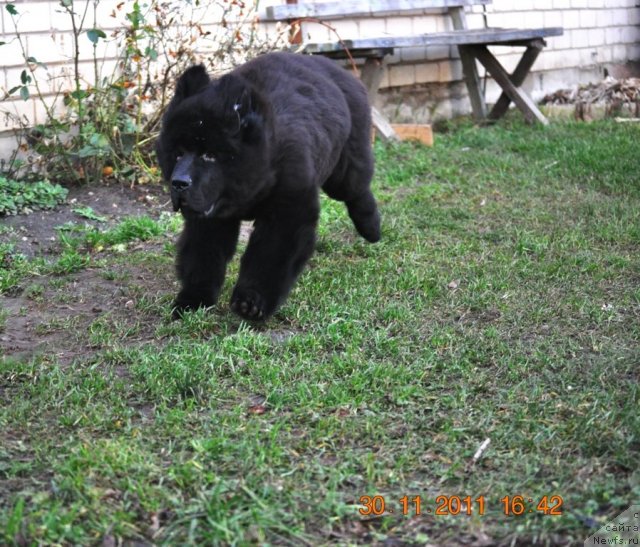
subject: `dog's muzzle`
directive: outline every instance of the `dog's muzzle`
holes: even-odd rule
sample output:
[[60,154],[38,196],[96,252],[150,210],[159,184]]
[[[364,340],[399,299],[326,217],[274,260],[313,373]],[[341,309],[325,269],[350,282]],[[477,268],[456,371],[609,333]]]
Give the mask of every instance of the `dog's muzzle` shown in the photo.
[[192,185],[193,181],[190,173],[194,158],[194,154],[186,154],[177,158],[177,161],[171,176],[171,198],[174,211],[178,211],[184,199],[183,193],[189,189]]

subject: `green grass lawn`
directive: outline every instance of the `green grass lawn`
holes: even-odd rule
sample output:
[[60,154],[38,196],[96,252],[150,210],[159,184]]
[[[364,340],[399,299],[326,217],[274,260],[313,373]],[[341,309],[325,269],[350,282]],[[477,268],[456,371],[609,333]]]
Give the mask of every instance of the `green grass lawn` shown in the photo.
[[[398,545],[580,544],[603,524],[640,500],[640,128],[633,124],[595,123],[528,127],[512,121],[486,129],[454,124],[429,149],[416,145],[376,146],[377,169],[374,187],[383,215],[383,240],[374,246],[359,240],[341,204],[324,199],[317,252],[284,307],[263,326],[243,323],[228,311],[228,300],[239,262],[233,262],[218,308],[191,314],[182,322],[170,322],[170,305],[175,292],[172,243],[179,225],[175,220],[132,219],[102,235],[89,229],[66,230],[63,254],[55,260],[20,258],[7,246],[0,249],[0,289],[23,304],[0,313],[0,336],[30,310],[40,310],[42,319],[29,332],[47,342],[37,354],[0,359],[0,544],[116,544],[125,540],[159,544]],[[364,495],[385,502],[385,513],[362,515]],[[93,314],[53,313],[90,305],[93,298],[100,304]],[[518,510],[518,495],[527,503],[523,515],[504,515],[504,502]],[[486,438],[490,443],[475,462],[473,456]],[[561,515],[544,514],[544,499]],[[452,497],[471,498],[461,506]]]

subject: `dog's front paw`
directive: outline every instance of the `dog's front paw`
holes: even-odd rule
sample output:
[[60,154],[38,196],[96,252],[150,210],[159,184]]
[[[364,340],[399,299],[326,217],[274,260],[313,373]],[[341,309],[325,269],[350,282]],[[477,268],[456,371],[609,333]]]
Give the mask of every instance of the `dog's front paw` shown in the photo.
[[171,316],[173,320],[178,320],[182,319],[185,313],[190,311],[194,311],[203,306],[196,303],[191,302],[187,302],[176,299],[173,304]]
[[240,289],[236,288],[233,293],[231,300],[231,309],[240,316],[245,319],[252,320],[265,320],[269,314],[268,306],[266,300],[257,291],[249,289]]
[[203,299],[200,297],[189,296],[189,295],[180,293],[175,300],[172,307],[172,319],[175,320],[182,319],[185,312],[192,311],[202,308],[207,308],[214,305],[214,300],[210,298]]

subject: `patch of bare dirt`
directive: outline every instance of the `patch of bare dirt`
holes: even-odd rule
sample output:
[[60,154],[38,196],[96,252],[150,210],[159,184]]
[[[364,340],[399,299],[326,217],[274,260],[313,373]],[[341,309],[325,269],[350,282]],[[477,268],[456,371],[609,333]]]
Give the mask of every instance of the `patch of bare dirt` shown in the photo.
[[[0,326],[0,356],[21,360],[27,360],[38,354],[49,354],[61,363],[68,363],[76,358],[93,353],[98,347],[87,343],[88,328],[99,318],[105,321],[131,324],[131,342],[153,339],[158,320],[150,321],[134,310],[137,297],[173,292],[174,273],[172,266],[161,272],[153,271],[152,266],[131,264],[124,266],[115,264],[107,276],[102,269],[89,268],[66,276],[34,277],[26,279],[18,289],[0,296],[0,309],[5,317]],[[0,218],[0,242],[14,243],[16,251],[30,258],[38,256],[54,257],[58,251],[60,234],[56,228],[69,222],[94,224],[103,230],[127,217],[144,215],[156,218],[164,211],[171,211],[164,188],[157,186],[131,187],[118,185],[72,188],[66,203],[52,210]],[[162,253],[162,243],[147,242],[134,245],[134,250]],[[90,207],[97,216],[104,217],[101,221],[87,219],[75,212],[80,207]]]
[[[127,346],[158,341],[157,329],[169,318],[169,302],[178,289],[172,259],[166,256],[165,245],[176,237],[170,233],[166,239],[157,238],[152,241],[132,243],[127,247],[127,255],[114,253],[107,267],[90,267],[67,275],[26,276],[19,285],[0,295],[0,356],[26,362],[37,355],[45,355],[64,365],[79,359],[89,359],[101,346],[101,327],[106,337],[123,332]],[[61,252],[63,232],[56,228],[71,222],[79,225],[90,224],[104,231],[131,216],[146,216],[157,219],[163,212],[172,212],[168,195],[163,187],[157,185],[141,186],[103,185],[70,189],[66,203],[52,210],[0,218],[0,243],[13,243],[16,252],[30,258],[42,256],[52,260]],[[271,340],[277,343],[284,342],[295,333],[288,330],[268,330]],[[250,222],[242,224],[240,242],[247,242],[252,229]],[[102,220],[88,219],[77,211],[87,207]],[[134,255],[139,258],[135,260],[127,258]]]
[[[170,201],[165,188],[159,185],[151,185],[131,187],[127,185],[112,184],[71,188],[65,203],[52,210],[37,211],[27,215],[0,216],[0,243],[11,243],[15,245],[16,251],[28,257],[44,254],[55,254],[60,233],[55,229],[70,222],[95,225],[105,228],[128,216],[146,215],[156,218],[164,211],[171,211]],[[106,219],[104,222],[85,218],[75,211],[82,207],[90,207],[95,214]]]
[[100,347],[99,332],[92,339],[90,329],[96,318],[109,323],[125,324],[131,333],[126,342],[133,344],[154,339],[158,318],[151,320],[135,309],[137,296],[136,285],[157,294],[171,286],[172,269],[168,268],[164,279],[153,276],[140,267],[127,265],[126,280],[105,278],[102,271],[90,268],[58,279],[56,286],[49,282],[43,292],[35,297],[26,291],[14,296],[0,295],[0,306],[8,315],[0,334],[0,349],[3,356],[23,361],[28,360],[39,354],[49,356],[64,365],[78,358],[90,355]]

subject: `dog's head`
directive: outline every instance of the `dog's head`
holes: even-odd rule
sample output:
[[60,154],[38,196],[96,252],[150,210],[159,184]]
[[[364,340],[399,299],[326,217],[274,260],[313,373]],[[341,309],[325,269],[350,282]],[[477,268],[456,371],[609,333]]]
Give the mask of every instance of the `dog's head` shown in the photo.
[[170,185],[173,210],[181,210],[185,216],[222,218],[242,214],[258,196],[270,178],[268,157],[270,114],[267,104],[249,82],[232,73],[211,81],[203,66],[193,66],[179,78],[174,95],[163,118],[162,130],[157,143],[156,152],[164,178]]

